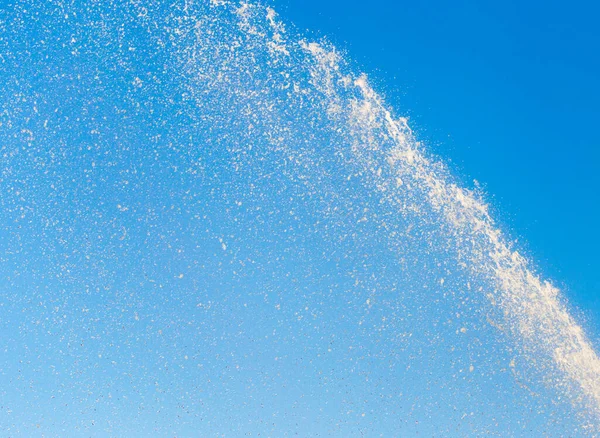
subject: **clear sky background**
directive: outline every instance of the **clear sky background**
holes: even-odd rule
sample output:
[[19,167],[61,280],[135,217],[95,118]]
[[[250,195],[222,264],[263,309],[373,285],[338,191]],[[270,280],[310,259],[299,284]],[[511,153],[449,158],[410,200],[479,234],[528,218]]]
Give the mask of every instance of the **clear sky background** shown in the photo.
[[600,209],[600,132],[598,125],[600,94],[600,28],[598,24],[600,9],[596,2],[520,1],[489,2],[457,1],[414,2],[383,0],[358,1],[336,0],[272,0],[281,16],[309,34],[326,37],[349,55],[368,75],[399,115],[409,115],[411,126],[433,151],[447,161],[468,185],[475,178],[484,187],[495,210],[495,217],[535,261],[543,274],[565,290],[571,302],[586,314],[595,330],[600,326],[600,231],[598,224]]
[[[567,11],[548,3],[524,11],[518,4],[485,7],[457,2],[430,3],[269,0],[285,23],[300,30],[280,36],[277,22],[262,8],[230,7],[204,1],[190,7],[186,0],[135,2],[124,0],[72,4],[24,0],[0,5],[0,352],[0,433],[12,436],[286,436],[508,436],[576,435],[586,425],[577,401],[581,389],[595,391],[596,358],[573,340],[578,330],[557,312],[549,291],[533,281],[521,264],[513,270],[494,269],[519,259],[491,243],[493,230],[481,233],[456,192],[444,192],[437,201],[430,195],[448,180],[433,165],[416,172],[409,158],[390,162],[392,148],[400,154],[400,131],[379,128],[383,113],[351,79],[364,70],[398,116],[409,115],[412,128],[468,188],[480,181],[493,207],[493,215],[548,278],[553,279],[588,319],[585,324],[597,341],[600,324],[598,266],[598,161],[596,119],[599,32],[592,7],[570,3]],[[324,36],[345,52],[350,66],[332,63],[328,44],[306,48],[295,38],[299,34],[318,41]],[[566,378],[558,346],[571,355]],[[467,215],[460,230],[451,215]]]

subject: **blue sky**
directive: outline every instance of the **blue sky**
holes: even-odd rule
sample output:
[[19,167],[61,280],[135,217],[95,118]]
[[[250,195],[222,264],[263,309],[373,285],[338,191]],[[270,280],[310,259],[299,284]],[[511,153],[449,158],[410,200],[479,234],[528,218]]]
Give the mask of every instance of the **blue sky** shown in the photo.
[[409,115],[412,127],[436,154],[447,160],[468,186],[474,178],[482,184],[495,210],[495,217],[533,258],[543,274],[565,289],[570,300],[593,319],[592,325],[600,328],[600,227],[600,132],[598,125],[600,94],[600,28],[597,24],[600,8],[596,2],[520,1],[486,2],[464,1],[444,1],[410,2],[385,0],[357,1],[282,0],[271,2],[283,16],[309,35],[325,36],[346,52],[370,77],[399,115]]
[[180,1],[139,3],[126,0],[69,5],[30,0],[0,9],[0,134],[0,350],[7,352],[0,360],[0,431],[23,436],[134,436],[263,435],[388,436],[541,435],[577,432],[586,419],[576,402],[581,391],[594,395],[597,357],[580,346],[577,329],[512,251],[499,251],[495,231],[457,191],[448,190],[447,175],[434,165],[413,168],[414,144],[384,112],[357,73],[366,71],[375,90],[383,92],[395,116],[409,115],[412,128],[469,188],[477,178],[492,199],[493,215],[537,264],[542,274],[567,287],[567,295],[598,325],[597,245],[598,185],[594,103],[598,96],[593,13],[544,4],[544,12],[503,3],[501,9],[460,3],[404,4],[396,2],[272,1],[284,23],[293,24],[308,39],[325,37],[344,51],[349,64],[334,61],[329,44],[307,50],[294,31],[282,36],[268,11]]

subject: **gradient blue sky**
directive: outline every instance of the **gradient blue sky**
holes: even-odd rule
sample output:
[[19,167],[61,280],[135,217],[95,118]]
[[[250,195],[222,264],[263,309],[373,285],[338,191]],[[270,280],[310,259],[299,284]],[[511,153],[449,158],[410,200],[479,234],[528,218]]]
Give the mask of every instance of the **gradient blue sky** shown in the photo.
[[491,2],[457,1],[414,2],[383,0],[358,1],[336,0],[272,0],[273,4],[284,18],[308,34],[325,36],[350,55],[383,93],[399,114],[410,116],[411,126],[433,151],[445,159],[470,185],[475,178],[484,187],[495,210],[495,216],[537,263],[543,274],[564,289],[571,301],[593,320],[587,322],[598,329],[600,325],[600,230],[597,225],[600,212],[600,132],[598,125],[600,94],[600,28],[598,22],[600,7],[596,2],[520,1]]
[[[322,109],[331,103],[319,88],[287,94],[286,72],[303,84],[308,83],[306,54],[280,64],[263,63],[272,46],[243,26],[242,15],[218,15],[199,26],[205,33],[178,33],[199,23],[187,19],[187,2],[169,12],[165,2],[146,9],[128,0],[72,5],[31,1],[0,8],[0,114],[3,175],[0,181],[0,349],[7,352],[0,361],[0,429],[11,434],[63,436],[190,436],[255,433],[343,436],[412,434],[447,436],[492,433],[531,436],[574,431],[578,420],[555,397],[554,388],[537,389],[554,368],[544,368],[544,358],[515,354],[510,342],[491,321],[487,295],[471,293],[471,282],[443,246],[439,222],[398,217],[396,203],[382,204],[341,154],[321,154],[361,136],[350,127],[337,137]],[[540,266],[590,318],[587,327],[600,327],[597,269],[598,157],[593,104],[598,94],[593,13],[584,8],[527,10],[503,2],[501,11],[453,2],[424,5],[377,1],[366,2],[265,0],[274,6],[285,23],[294,23],[303,35],[329,38],[382,91],[398,116],[409,115],[417,135],[471,187],[476,178],[488,192],[498,220]],[[241,35],[247,41],[233,59],[224,56]],[[385,221],[407,236],[392,241]],[[183,78],[172,72],[185,64]]]

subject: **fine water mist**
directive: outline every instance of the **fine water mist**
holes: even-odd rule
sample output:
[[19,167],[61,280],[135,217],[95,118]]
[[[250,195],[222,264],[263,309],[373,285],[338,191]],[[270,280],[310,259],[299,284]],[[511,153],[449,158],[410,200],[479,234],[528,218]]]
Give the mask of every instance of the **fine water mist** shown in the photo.
[[0,310],[2,335],[0,431],[8,436],[575,436],[598,433],[600,409],[600,361],[582,329],[568,310],[560,291],[540,275],[496,225],[481,192],[461,187],[441,159],[432,156],[411,130],[401,108],[392,108],[329,42],[307,40],[269,8],[253,2],[121,1],[88,4],[27,1],[5,7],[0,16]]

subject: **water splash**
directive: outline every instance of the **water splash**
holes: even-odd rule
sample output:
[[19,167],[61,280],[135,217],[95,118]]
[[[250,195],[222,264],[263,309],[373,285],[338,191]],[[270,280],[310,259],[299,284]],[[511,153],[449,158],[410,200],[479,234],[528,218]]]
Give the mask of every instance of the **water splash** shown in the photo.
[[[431,157],[411,132],[406,119],[394,116],[363,75],[357,74],[329,42],[308,42],[280,22],[274,10],[259,5],[212,0],[206,3],[176,2],[168,8],[158,3],[121,2],[83,7],[27,4],[17,6],[3,19],[1,136],[2,140],[2,290],[6,339],[3,348],[14,353],[1,364],[15,389],[3,391],[9,408],[0,418],[3,430],[21,434],[42,427],[50,433],[100,429],[105,433],[241,434],[248,433],[351,436],[356,434],[503,435],[595,432],[600,408],[599,359],[553,285],[540,279],[494,223],[481,194],[461,188],[441,161]],[[80,414],[75,420],[49,398],[78,407]],[[35,421],[26,417],[33,410],[40,413]]]

